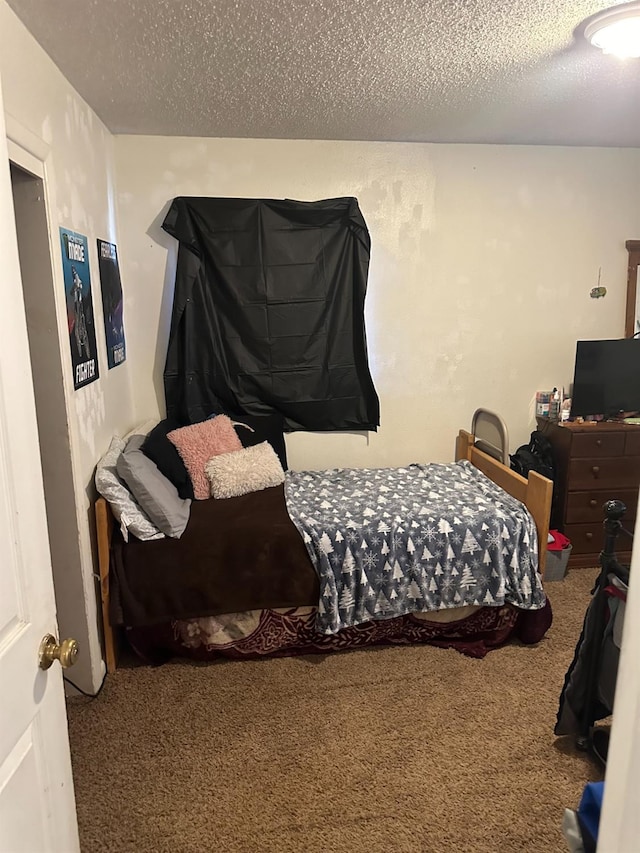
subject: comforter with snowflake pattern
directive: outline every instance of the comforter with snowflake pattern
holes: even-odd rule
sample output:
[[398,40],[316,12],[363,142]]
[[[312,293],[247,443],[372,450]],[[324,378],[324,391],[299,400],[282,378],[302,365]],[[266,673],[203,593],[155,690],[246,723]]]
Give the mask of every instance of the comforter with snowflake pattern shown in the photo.
[[317,629],[326,635],[373,620],[392,618],[412,612],[424,612],[468,605],[499,606],[509,603],[523,609],[541,609],[546,601],[539,574],[536,527],[528,510],[467,461],[445,464],[412,464],[403,468],[361,469],[291,472],[286,473],[285,492],[288,513],[303,539],[320,581],[320,596],[317,612]]

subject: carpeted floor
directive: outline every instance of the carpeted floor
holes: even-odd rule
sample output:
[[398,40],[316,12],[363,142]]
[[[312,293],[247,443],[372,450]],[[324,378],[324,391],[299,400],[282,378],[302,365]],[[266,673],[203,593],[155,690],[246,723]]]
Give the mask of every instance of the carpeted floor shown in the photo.
[[197,664],[177,661],[156,669],[135,666],[119,669],[96,700],[71,699],[68,709],[78,813],[83,853],[146,853],[218,851],[225,853],[308,853],[410,853],[550,853],[567,850],[560,830],[563,807],[576,807],[585,782],[603,777],[593,761],[553,735],[558,699],[579,633],[596,570],[573,570],[564,581],[548,585],[555,621],[545,640],[535,648],[515,644],[493,651],[482,661],[432,647],[381,648],[317,657]]

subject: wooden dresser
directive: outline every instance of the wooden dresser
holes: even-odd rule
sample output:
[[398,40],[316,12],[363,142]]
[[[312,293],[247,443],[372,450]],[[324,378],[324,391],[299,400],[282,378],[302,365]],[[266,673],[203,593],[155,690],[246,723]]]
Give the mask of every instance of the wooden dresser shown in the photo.
[[[569,567],[596,567],[599,563],[599,554],[603,544],[604,501],[618,499],[626,503],[627,511],[623,519],[623,527],[633,532],[636,517],[640,479],[640,426],[605,422],[591,423],[568,422],[560,424],[539,418],[538,427],[551,442],[554,452],[556,476],[550,526],[563,532],[573,545]],[[618,557],[625,563],[630,562],[632,542],[631,537],[621,534],[618,540]]]

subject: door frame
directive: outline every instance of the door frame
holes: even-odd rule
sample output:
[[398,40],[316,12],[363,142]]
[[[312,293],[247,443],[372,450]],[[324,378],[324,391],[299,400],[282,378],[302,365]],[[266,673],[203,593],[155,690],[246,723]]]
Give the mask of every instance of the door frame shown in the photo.
[[[83,524],[78,498],[82,491],[79,487],[77,473],[81,466],[77,450],[80,439],[75,414],[70,404],[74,391],[71,372],[65,369],[64,357],[69,355],[63,351],[62,343],[66,334],[66,312],[63,305],[64,283],[56,236],[54,230],[58,217],[51,214],[58,209],[55,194],[55,181],[48,179],[53,172],[53,154],[51,146],[5,111],[6,142],[10,161],[42,181],[45,207],[48,227],[48,245],[56,311],[55,320],[62,364],[63,391],[69,439],[70,461],[76,499],[74,509],[75,526],[79,544],[79,561],[78,570],[81,576],[81,585],[84,592],[83,608],[86,615],[84,636],[76,628],[74,634],[88,663],[90,682],[84,688],[88,690],[97,690],[106,672],[102,650],[93,559],[94,551],[88,523]],[[92,555],[92,563],[88,571],[83,563],[83,553]],[[95,614],[91,622],[92,610]]]
[[[9,820],[3,827],[3,840],[22,849],[21,838],[41,843],[41,849],[79,851],[77,822],[66,720],[62,674],[58,669],[46,674],[38,665],[38,646],[45,632],[57,631],[54,598],[35,409],[13,207],[4,111],[0,92],[0,146],[5,162],[1,183],[2,223],[0,234],[7,311],[3,325],[2,411],[0,415],[2,458],[3,523],[6,518],[9,535],[3,543],[10,558],[6,566],[11,591],[8,610],[3,621],[2,675],[7,701],[1,702],[3,794]],[[15,370],[13,358],[19,359]]]

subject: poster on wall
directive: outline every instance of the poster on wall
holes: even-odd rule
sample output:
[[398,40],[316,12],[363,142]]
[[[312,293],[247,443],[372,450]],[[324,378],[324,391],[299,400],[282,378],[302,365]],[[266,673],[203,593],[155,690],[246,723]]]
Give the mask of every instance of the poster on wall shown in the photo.
[[116,245],[99,239],[97,243],[99,268],[108,362],[108,370],[126,361],[126,351],[123,320],[123,297]]
[[87,237],[60,227],[64,280],[69,334],[74,386],[75,390],[96,380],[99,376],[94,317],[89,266]]

